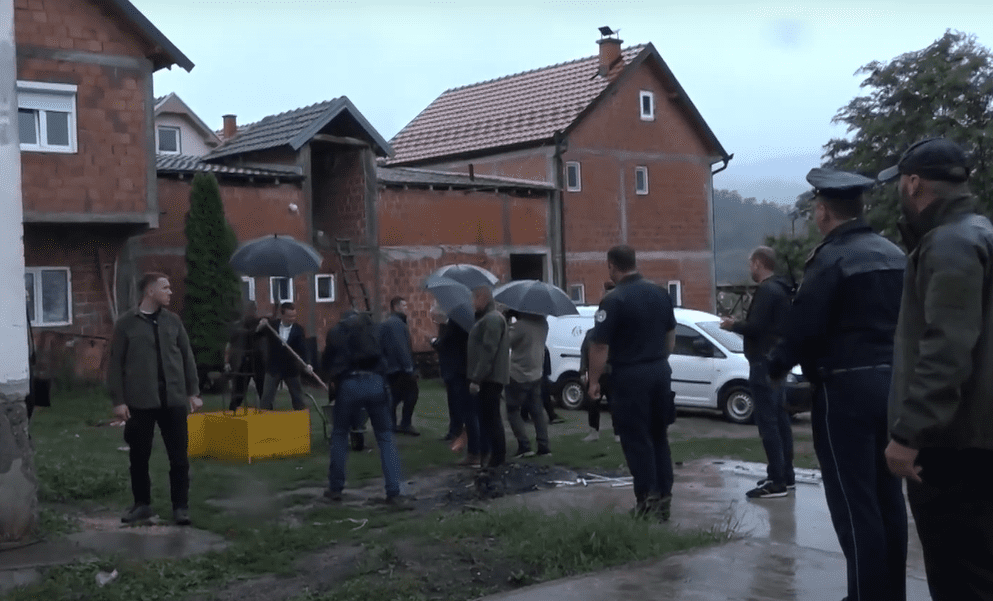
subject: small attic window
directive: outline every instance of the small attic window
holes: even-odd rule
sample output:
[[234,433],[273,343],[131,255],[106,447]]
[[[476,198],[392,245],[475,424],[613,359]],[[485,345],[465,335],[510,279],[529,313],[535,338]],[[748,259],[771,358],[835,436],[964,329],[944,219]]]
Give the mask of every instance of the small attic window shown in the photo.
[[644,90],[640,92],[640,116],[642,121],[654,121],[655,117],[655,110],[654,93],[652,92]]
[[578,192],[582,190],[581,181],[581,170],[579,162],[566,162],[566,190],[572,192]]

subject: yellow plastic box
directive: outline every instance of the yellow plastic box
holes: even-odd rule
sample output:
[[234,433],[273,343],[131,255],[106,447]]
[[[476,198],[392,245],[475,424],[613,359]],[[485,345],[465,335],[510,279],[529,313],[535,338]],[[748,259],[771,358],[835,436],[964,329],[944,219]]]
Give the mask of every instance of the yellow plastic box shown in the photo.
[[215,412],[190,415],[188,420],[189,440],[188,450],[191,457],[201,456],[240,461],[251,463],[252,459],[309,455],[311,438],[310,411],[266,411],[252,408],[234,414],[227,412]]

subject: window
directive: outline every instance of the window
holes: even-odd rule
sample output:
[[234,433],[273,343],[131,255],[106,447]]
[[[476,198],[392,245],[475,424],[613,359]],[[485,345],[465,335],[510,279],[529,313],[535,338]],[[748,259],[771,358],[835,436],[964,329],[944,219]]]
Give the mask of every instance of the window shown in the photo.
[[270,301],[275,305],[288,301],[290,302],[294,301],[292,279],[284,277],[270,277]]
[[315,298],[316,302],[334,302],[336,299],[336,293],[335,278],[333,274],[317,274],[315,277]]
[[255,279],[247,276],[241,276],[241,287],[242,301],[244,302],[256,300],[255,291]]
[[71,324],[71,280],[69,268],[49,267],[34,267],[25,269],[25,283],[27,298],[28,317],[32,326],[54,326]]
[[157,144],[158,152],[166,154],[181,154],[181,132],[178,127],[160,126],[157,129]]
[[647,91],[640,91],[640,114],[641,120],[648,121],[653,121],[655,118],[655,113],[654,96],[653,92]]
[[681,282],[677,280],[678,281],[668,281],[668,291],[673,303],[677,307],[682,307],[681,288]]
[[639,166],[635,168],[635,191],[637,195],[648,195],[648,168],[645,166]]
[[21,150],[47,152],[75,153],[77,145],[76,132],[76,85],[22,81],[17,81],[19,142]]
[[566,162],[566,191],[575,192],[581,191],[581,171],[579,162]]
[[572,301],[577,304],[585,304],[585,288],[584,284],[574,284],[569,286],[569,296]]

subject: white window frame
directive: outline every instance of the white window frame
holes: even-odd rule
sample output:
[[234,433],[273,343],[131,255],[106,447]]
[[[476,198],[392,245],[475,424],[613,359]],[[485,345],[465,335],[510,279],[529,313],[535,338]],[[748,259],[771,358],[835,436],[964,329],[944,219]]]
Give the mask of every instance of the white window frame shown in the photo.
[[[37,144],[20,143],[21,151],[75,154],[77,151],[77,112],[76,107],[77,85],[16,80],[18,109],[28,109],[36,112],[35,129]],[[44,115],[49,112],[67,113],[68,146],[48,145],[47,119]]]
[[[277,307],[284,302],[294,302],[294,291],[293,278],[286,278],[279,276],[274,276],[269,278],[269,284],[270,300],[273,305]],[[275,293],[274,281],[283,279],[288,280],[288,298],[282,299],[277,299],[274,293]]]
[[585,304],[585,285],[581,283],[579,284],[571,284],[569,287],[569,296],[572,301],[577,304]]
[[248,298],[243,300],[252,301],[256,301],[256,289],[255,280],[253,277],[245,276],[241,276],[241,281],[249,283],[248,290]]
[[[34,289],[32,292],[34,303],[33,312],[35,317],[31,321],[31,327],[42,327],[65,326],[72,325],[73,314],[71,269],[67,267],[25,267],[25,274],[32,273]],[[43,297],[41,291],[42,271],[61,271],[66,273],[66,293],[67,313],[68,321],[48,322],[44,322]]]
[[[176,126],[158,125],[156,128],[156,145],[157,153],[164,154],[182,154],[182,129]],[[161,141],[160,134],[163,130],[167,130],[174,131],[176,136],[176,146],[177,150],[173,151],[169,150],[163,150],[161,147]]]
[[[336,298],[336,279],[334,274],[315,274],[314,279],[314,294],[315,302],[320,303],[328,303],[335,302]],[[322,278],[327,278],[330,282],[330,297],[325,297],[320,295],[318,282]]]
[[[582,190],[581,169],[581,164],[577,161],[568,161],[565,166],[565,181],[566,191],[573,192],[578,192]],[[575,168],[576,174],[576,186],[570,186],[569,181],[569,172],[571,168]]]
[[[639,114],[642,121],[655,121],[655,101],[654,92],[643,90],[639,94]],[[645,99],[647,98],[649,102],[649,110],[645,112]]]
[[[667,290],[669,293],[675,307],[683,307],[682,298],[682,288],[681,281],[677,280],[670,280],[668,283]],[[673,294],[673,290],[675,290],[675,294]]]
[[[648,195],[649,193],[648,166],[635,166],[635,191],[636,195]],[[638,174],[643,173],[643,178],[644,188],[638,188]]]

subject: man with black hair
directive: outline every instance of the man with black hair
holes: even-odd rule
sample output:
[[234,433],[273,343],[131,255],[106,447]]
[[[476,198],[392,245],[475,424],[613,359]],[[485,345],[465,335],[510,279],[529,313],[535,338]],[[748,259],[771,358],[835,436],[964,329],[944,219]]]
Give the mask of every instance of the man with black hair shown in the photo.
[[891,472],[907,480],[907,495],[921,542],[930,593],[935,601],[993,599],[993,485],[987,474],[993,459],[993,339],[993,227],[988,218],[977,213],[976,200],[968,186],[971,164],[962,146],[942,137],[914,143],[904,154],[897,165],[879,174],[881,182],[896,178],[903,212],[900,226],[909,252],[896,340],[889,414],[889,442],[885,454]]
[[393,434],[388,388],[385,378],[385,356],[376,327],[368,313],[351,313],[329,332],[322,361],[336,393],[332,419],[333,423],[330,446],[329,485],[323,496],[333,502],[341,502],[345,480],[345,467],[347,462],[349,430],[360,418],[363,411],[367,413],[373,428],[379,450],[385,485],[387,504],[403,507],[400,495],[400,461]]
[[111,345],[107,385],[114,404],[114,416],[125,421],[124,438],[129,447],[131,485],[134,503],[121,519],[123,523],[132,524],[147,521],[152,517],[149,462],[156,423],[159,428],[170,464],[169,479],[174,522],[180,525],[190,525],[188,505],[189,478],[187,414],[201,407],[195,358],[185,329],[179,316],[166,309],[172,294],[168,276],[153,272],[144,274],[139,283],[141,299],[138,307],[120,316],[115,325]]
[[786,393],[783,383],[770,380],[766,355],[780,338],[785,319],[790,307],[790,284],[775,276],[776,254],[772,248],[760,245],[749,256],[749,267],[752,280],[759,284],[749,305],[745,321],[740,321],[726,317],[722,319],[720,328],[740,333],[744,339],[744,353],[749,363],[749,385],[754,405],[754,418],[767,458],[767,478],[760,480],[755,488],[746,492],[748,498],[765,498],[786,497],[790,488],[795,488],[792,427],[785,407]]
[[600,378],[608,363],[611,369],[610,382],[613,421],[620,436],[622,448],[633,478],[636,503],[634,515],[668,520],[670,516],[673,480],[673,468],[666,428],[675,421],[675,409],[671,386],[671,369],[668,358],[674,346],[676,324],[672,300],[666,290],[643,277],[637,270],[635,250],[628,246],[619,244],[607,252],[608,274],[617,287],[603,298],[595,315],[596,324],[589,351],[588,392],[593,399],[601,399]]
[[807,260],[803,282],[788,313],[782,339],[771,351],[768,368],[771,379],[780,380],[799,362],[813,389],[812,425],[815,451],[821,468],[824,490],[832,521],[847,562],[848,601],[903,601],[906,597],[907,518],[900,480],[888,473],[883,452],[888,441],[886,409],[890,385],[894,332],[899,312],[905,257],[898,247],[873,231],[862,218],[862,193],[876,182],[857,174],[818,168],[808,173],[807,180],[814,188],[814,221],[825,238]]
[[[264,333],[268,341],[268,361],[262,398],[260,403],[262,410],[272,410],[278,386],[281,382],[285,382],[290,394],[293,410],[306,410],[306,405],[304,401],[300,373],[300,364],[306,354],[305,345],[306,336],[303,327],[296,323],[297,313],[293,302],[283,302],[279,308],[280,318],[275,328],[269,327],[269,320],[263,316],[255,331]],[[313,374],[313,366],[304,363],[306,373]]]
[[[392,396],[392,413],[395,432],[418,437],[419,433],[412,425],[412,416],[419,397],[419,389],[406,313],[407,302],[404,298],[397,296],[390,300],[390,314],[383,322],[380,329],[382,345],[385,353],[386,373]],[[401,420],[397,423],[396,410],[402,404]]]

